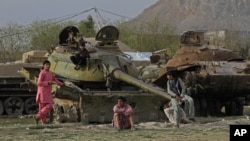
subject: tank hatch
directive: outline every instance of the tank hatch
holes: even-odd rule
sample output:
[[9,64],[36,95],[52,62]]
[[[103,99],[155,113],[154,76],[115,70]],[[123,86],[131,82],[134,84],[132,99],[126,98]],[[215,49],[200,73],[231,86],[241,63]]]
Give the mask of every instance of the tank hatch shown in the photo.
[[116,40],[118,40],[119,36],[119,31],[116,27],[112,26],[106,26],[104,27],[98,31],[97,35],[96,36],[96,40],[99,41],[108,42],[112,42]]
[[119,48],[118,43],[115,41],[118,40],[119,36],[119,31],[116,27],[112,26],[106,26],[99,30],[99,31],[96,35],[96,41],[99,41],[96,45],[97,48],[102,49],[108,51],[110,51],[121,52]]
[[204,32],[200,31],[187,31],[183,33],[181,37],[181,44],[186,45],[201,46],[203,41],[204,41]]
[[66,27],[60,32],[59,37],[59,44],[62,45],[68,45],[75,44],[80,39],[79,32],[78,28],[74,26],[70,26]]

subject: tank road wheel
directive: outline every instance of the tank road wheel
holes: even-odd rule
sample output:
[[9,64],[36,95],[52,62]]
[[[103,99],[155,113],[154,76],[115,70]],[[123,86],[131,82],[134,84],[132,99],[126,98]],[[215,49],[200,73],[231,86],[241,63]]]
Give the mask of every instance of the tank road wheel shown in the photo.
[[245,98],[241,99],[242,98],[238,98],[234,101],[236,102],[237,110],[236,115],[243,115],[244,109],[244,104]]
[[240,103],[238,104],[237,105],[237,110],[236,115],[243,115],[244,109],[244,105]]
[[212,116],[221,116],[222,115],[221,110],[222,107],[219,101],[217,100],[211,100],[213,101],[208,101],[209,109],[209,114]]
[[200,100],[201,112],[201,116],[206,117],[207,117],[208,113],[208,109],[207,100],[202,98]]
[[237,111],[237,106],[235,101],[232,101],[231,104],[231,114],[232,116],[236,115]]
[[4,110],[3,105],[3,103],[0,99],[0,115],[2,115]]
[[241,101],[231,100],[233,101],[228,101],[225,105],[225,111],[226,115],[231,116],[243,115],[244,106],[242,102]]
[[225,113],[228,117],[229,116],[231,115],[230,110],[231,112],[230,101],[229,101],[225,103]]
[[199,116],[197,117],[201,116],[201,107],[200,100],[197,98],[192,99],[194,100],[195,112],[195,116]]
[[34,114],[38,111],[37,108],[38,110],[38,105],[36,103],[35,98],[27,98],[29,99],[25,100],[24,107],[25,113],[28,114]]
[[18,97],[11,97],[9,98],[4,101],[4,105],[6,113],[9,115],[14,115],[14,116],[22,114],[24,109],[24,103],[22,99]]
[[226,103],[225,108],[225,112],[227,116],[231,116],[236,115],[237,109],[237,107],[236,102],[232,101],[230,101]]

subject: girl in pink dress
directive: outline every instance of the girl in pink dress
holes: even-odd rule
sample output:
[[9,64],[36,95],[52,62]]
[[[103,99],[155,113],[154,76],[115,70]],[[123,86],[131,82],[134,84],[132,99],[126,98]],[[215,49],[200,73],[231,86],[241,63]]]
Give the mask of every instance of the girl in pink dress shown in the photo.
[[63,87],[64,83],[57,80],[52,72],[50,72],[50,62],[47,60],[46,59],[43,63],[43,70],[39,73],[38,82],[38,88],[36,98],[36,102],[39,106],[39,110],[35,117],[36,123],[38,124],[39,119],[44,124],[48,123],[46,117],[48,113],[49,113],[53,106],[52,86],[53,82],[54,83]]
[[113,119],[113,126],[119,130],[123,129],[127,129],[131,128],[131,130],[135,130],[134,124],[133,111],[132,107],[129,104],[125,103],[126,101],[125,97],[120,96],[118,99],[118,100],[117,104],[113,107],[114,114]]

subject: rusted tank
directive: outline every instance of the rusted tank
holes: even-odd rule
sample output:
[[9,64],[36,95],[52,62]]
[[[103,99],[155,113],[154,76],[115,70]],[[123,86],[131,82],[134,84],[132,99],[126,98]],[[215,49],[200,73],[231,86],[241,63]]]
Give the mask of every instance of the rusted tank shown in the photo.
[[21,75],[20,75],[18,71],[23,67],[27,66],[32,67],[36,67],[41,65],[41,62],[47,58],[46,55],[47,51],[41,51],[35,50],[37,51],[30,51],[23,54],[23,56],[22,60],[10,63],[6,63],[0,64],[0,115],[4,114],[14,116],[26,114],[33,114],[36,112],[37,108],[35,101],[36,90],[36,86],[30,83]]
[[[51,63],[51,71],[62,81],[67,85],[63,87],[53,87],[54,99],[54,111],[52,121],[57,122],[74,122],[78,121],[87,122],[111,122],[113,114],[112,108],[117,102],[117,98],[122,95],[127,97],[128,102],[134,107],[135,117],[136,121],[157,121],[165,118],[160,109],[161,100],[169,100],[170,98],[162,88],[147,84],[138,78],[138,71],[136,67],[129,57],[122,52],[117,41],[119,36],[119,30],[113,26],[107,26],[102,28],[96,35],[95,42],[86,41],[86,47],[90,54],[90,59],[88,59],[86,65],[77,70],[74,69],[75,65],[71,62],[70,57],[76,53],[78,49],[78,41],[83,39],[80,35],[78,28],[70,26],[62,30],[59,36],[59,44],[48,57],[48,59]],[[36,84],[37,77],[38,75],[34,73],[38,70],[35,69],[24,67],[21,72],[23,76],[24,76],[33,83]],[[36,76],[32,78],[29,76]]]
[[166,72],[170,70],[175,70],[178,74],[184,81],[189,92],[194,99],[195,104],[196,116],[205,116],[210,115],[214,116],[227,115],[242,115],[244,105],[249,105],[250,83],[250,62],[243,59],[238,55],[238,53],[220,46],[209,45],[209,43],[204,40],[204,32],[199,32],[189,31],[184,33],[181,37],[181,47],[169,61],[164,65],[163,69],[158,70],[159,74],[157,78],[151,82],[163,88],[166,86],[167,79],[166,78]]

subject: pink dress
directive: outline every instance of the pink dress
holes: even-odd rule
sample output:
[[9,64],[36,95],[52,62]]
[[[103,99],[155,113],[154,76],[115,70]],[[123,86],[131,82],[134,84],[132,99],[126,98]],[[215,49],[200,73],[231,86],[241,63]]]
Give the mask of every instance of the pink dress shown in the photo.
[[[118,127],[120,126],[121,129],[127,129],[131,127],[130,121],[129,120],[129,116],[133,114],[133,110],[131,106],[127,104],[123,104],[125,105],[122,107],[121,107],[116,104],[113,108],[114,113],[113,120],[113,126],[117,128]],[[117,118],[114,118],[118,116],[118,121],[116,120]]]
[[39,110],[37,114],[36,113],[36,118],[40,119],[42,123],[46,123],[47,121],[46,117],[48,113],[49,113],[52,108],[53,104],[53,97],[51,92],[52,90],[52,85],[48,83],[50,82],[54,82],[58,84],[59,85],[63,85],[63,83],[57,80],[52,72],[44,70],[42,70],[39,75],[38,82],[38,88],[36,97],[36,101],[39,105]]
[[48,83],[50,82],[54,82],[59,85],[63,85],[63,83],[56,79],[53,73],[49,71],[42,70],[39,75],[38,82],[38,88],[36,98],[36,102],[39,103],[53,103],[53,97],[51,92],[52,90],[52,85]]

